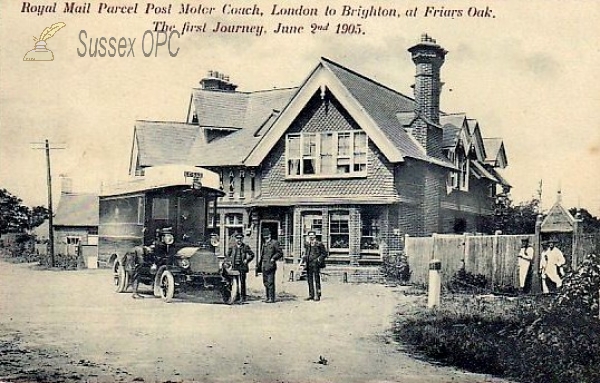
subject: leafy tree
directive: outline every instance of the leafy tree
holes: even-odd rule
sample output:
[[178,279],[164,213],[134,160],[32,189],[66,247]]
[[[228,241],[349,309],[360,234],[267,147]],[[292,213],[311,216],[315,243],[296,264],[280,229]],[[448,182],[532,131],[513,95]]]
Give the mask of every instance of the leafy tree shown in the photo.
[[49,215],[48,209],[42,206],[38,206],[30,208],[22,204],[22,200],[5,189],[0,189],[0,234],[4,234],[10,232],[22,232],[26,230],[40,225]]
[[534,199],[528,201],[522,202],[515,206],[510,205],[506,210],[505,215],[506,218],[503,233],[506,234],[531,234],[535,233],[535,225],[537,216],[539,211],[540,203],[539,199],[534,198]]
[[583,208],[580,209],[576,208],[572,208],[568,210],[575,218],[579,212],[580,217],[582,220],[582,231],[585,233],[600,233],[600,219],[592,215],[587,209]]
[[531,234],[535,232],[535,225],[536,219],[539,209],[540,201],[535,198],[531,200],[519,203],[518,205],[513,205],[513,202],[509,194],[501,194],[495,199],[493,207],[494,215],[487,220],[484,224],[485,231],[492,233],[499,230],[504,234],[510,234],[514,235],[523,234]]
[[34,228],[41,225],[45,220],[49,218],[49,211],[46,207],[42,206],[36,206],[30,209],[30,229]]

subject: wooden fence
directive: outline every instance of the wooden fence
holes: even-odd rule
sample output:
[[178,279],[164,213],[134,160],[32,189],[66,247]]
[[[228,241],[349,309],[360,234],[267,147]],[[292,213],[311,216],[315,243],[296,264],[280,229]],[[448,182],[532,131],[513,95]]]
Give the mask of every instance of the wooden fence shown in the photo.
[[484,236],[462,235],[435,235],[431,237],[405,237],[405,250],[411,271],[411,282],[426,284],[428,279],[428,266],[431,259],[440,259],[441,265],[442,284],[447,281],[459,270],[464,266],[466,271],[475,274],[483,274],[492,285],[518,287],[518,274],[517,257],[521,244],[521,238],[528,238],[532,244],[534,235],[502,235]]

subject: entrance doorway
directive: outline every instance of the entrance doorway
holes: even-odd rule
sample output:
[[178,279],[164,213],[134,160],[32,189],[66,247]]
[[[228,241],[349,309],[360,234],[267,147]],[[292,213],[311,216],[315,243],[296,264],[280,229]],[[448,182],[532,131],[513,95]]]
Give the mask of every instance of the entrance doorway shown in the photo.
[[279,241],[279,229],[280,223],[279,221],[269,220],[263,220],[260,224],[260,238],[259,249],[262,248],[262,242],[263,240],[262,233],[264,229],[268,228],[271,234],[271,238],[276,240]]

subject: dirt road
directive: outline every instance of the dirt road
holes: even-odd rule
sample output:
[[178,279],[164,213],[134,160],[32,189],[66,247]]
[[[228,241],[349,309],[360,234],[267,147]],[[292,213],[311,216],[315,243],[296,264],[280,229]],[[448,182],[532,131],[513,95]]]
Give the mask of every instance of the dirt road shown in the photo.
[[304,282],[290,282],[280,287],[281,300],[274,304],[261,303],[260,281],[252,279],[250,283],[253,299],[245,305],[210,304],[219,297],[200,298],[194,295],[168,305],[152,297],[136,301],[128,294],[115,294],[111,282],[112,275],[108,270],[40,271],[29,265],[0,264],[0,381],[83,382],[143,381],[148,382],[393,382],[419,383],[464,382],[488,382],[494,380],[485,376],[465,373],[414,359],[401,351],[401,346],[392,342],[388,332],[395,306],[410,299],[397,289],[378,285],[325,284],[322,302],[303,301],[307,289]]

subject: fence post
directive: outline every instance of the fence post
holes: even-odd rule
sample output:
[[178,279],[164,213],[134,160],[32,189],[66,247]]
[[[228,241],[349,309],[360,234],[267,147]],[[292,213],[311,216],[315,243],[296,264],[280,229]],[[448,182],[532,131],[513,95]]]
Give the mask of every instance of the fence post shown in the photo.
[[438,259],[432,259],[429,263],[429,272],[428,295],[428,308],[432,308],[440,304],[441,286],[441,279],[440,275],[441,265],[441,261]]
[[538,214],[536,218],[535,228],[535,232],[533,244],[534,252],[534,256],[532,264],[533,269],[532,272],[532,279],[531,292],[534,294],[540,294],[542,290],[541,280],[539,272],[541,251],[541,231],[542,215]]
[[494,234],[492,241],[492,265],[490,282],[493,289],[497,282],[496,281],[496,277],[498,265],[498,237],[500,234],[497,230]]

